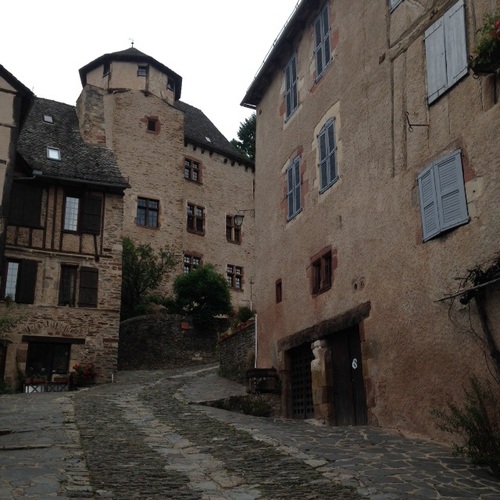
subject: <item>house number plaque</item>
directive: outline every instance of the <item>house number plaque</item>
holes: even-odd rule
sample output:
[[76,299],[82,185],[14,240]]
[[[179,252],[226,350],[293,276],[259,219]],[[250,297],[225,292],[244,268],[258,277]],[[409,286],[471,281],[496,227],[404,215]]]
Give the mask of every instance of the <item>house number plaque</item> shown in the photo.
[[352,367],[353,369],[357,369],[358,365],[357,358],[354,358],[352,361]]

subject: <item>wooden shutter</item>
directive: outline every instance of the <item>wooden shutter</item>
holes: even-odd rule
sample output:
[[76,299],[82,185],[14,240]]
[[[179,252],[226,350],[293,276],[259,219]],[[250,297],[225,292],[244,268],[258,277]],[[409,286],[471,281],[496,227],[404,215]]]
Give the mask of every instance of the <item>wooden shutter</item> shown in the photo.
[[292,76],[291,84],[292,82],[291,89],[291,106],[292,104],[291,111],[292,111],[296,109],[298,103],[297,100],[298,100],[297,93],[297,77],[296,60],[296,56],[294,55],[291,62],[291,78]]
[[389,6],[391,11],[393,10],[400,4],[402,0],[389,0]]
[[327,184],[327,140],[326,131],[324,128],[320,133],[318,137],[319,155],[320,182],[320,188],[321,190],[325,188]]
[[330,48],[329,25],[329,18],[328,3],[326,3],[321,15],[322,19],[322,25],[323,31],[322,35],[323,39],[323,58],[324,66],[327,66],[331,56]]
[[461,151],[457,150],[441,160],[435,163],[434,168],[435,183],[436,187],[441,229],[443,231],[469,221],[468,216],[463,176],[461,158]]
[[440,233],[440,225],[439,221],[437,197],[433,169],[433,165],[431,165],[418,176],[418,180],[420,199],[420,205],[422,218],[423,236],[423,241],[425,241]]
[[321,19],[319,16],[314,23],[315,41],[316,70],[317,74],[316,76],[318,77],[322,74],[323,70],[323,55],[322,38]]
[[333,183],[337,176],[336,167],[336,150],[334,130],[334,121],[329,124],[327,128],[328,150],[328,184]]
[[446,62],[447,84],[448,89],[468,72],[467,53],[465,23],[464,1],[460,0],[444,15],[445,35]]
[[300,163],[300,159],[301,158],[297,157],[294,162],[294,199],[295,203],[294,212],[295,214],[300,210],[301,206],[301,184]]
[[82,267],[80,270],[79,297],[79,306],[86,307],[97,307],[98,287],[98,270],[93,268],[88,268]]
[[82,220],[82,232],[85,233],[95,234],[99,234],[101,229],[101,214],[102,198],[93,196],[86,196],[83,203],[81,222]]
[[16,303],[29,304],[33,304],[34,302],[36,282],[37,272],[37,261],[23,260],[20,263],[18,274]]
[[427,29],[424,36],[425,40],[426,63],[427,69],[428,103],[431,103],[444,93],[447,88],[446,58],[445,49],[444,20],[441,18]]
[[293,177],[294,179],[293,170],[293,165],[288,168],[287,176],[288,178],[288,192],[287,196],[288,200],[288,218],[291,218],[294,214],[294,192]]
[[16,183],[14,183],[12,189],[9,217],[9,224],[27,227],[40,227],[41,206],[42,196],[42,189],[38,186]]

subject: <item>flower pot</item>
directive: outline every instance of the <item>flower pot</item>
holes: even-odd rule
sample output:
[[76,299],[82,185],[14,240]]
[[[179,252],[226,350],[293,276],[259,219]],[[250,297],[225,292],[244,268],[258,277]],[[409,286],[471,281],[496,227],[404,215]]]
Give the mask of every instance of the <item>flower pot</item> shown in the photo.
[[487,60],[479,57],[479,56],[472,59],[469,65],[474,74],[479,76],[488,75],[494,73],[500,69],[500,46],[495,49],[491,55]]

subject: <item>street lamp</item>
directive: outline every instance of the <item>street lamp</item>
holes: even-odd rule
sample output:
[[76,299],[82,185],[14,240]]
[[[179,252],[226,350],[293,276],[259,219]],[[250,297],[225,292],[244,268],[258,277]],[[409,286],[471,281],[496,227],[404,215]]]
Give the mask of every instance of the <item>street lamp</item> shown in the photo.
[[241,227],[243,222],[244,216],[243,212],[250,212],[254,217],[255,215],[255,210],[253,209],[245,209],[241,210],[238,210],[237,214],[234,217],[234,222],[235,226],[240,227]]

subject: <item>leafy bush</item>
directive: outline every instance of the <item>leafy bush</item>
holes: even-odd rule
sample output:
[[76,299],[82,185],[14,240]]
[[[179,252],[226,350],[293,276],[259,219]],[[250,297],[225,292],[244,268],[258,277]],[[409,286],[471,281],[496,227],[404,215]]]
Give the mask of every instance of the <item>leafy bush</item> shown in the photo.
[[437,427],[446,432],[456,435],[460,438],[460,442],[453,444],[455,454],[469,458],[473,464],[488,465],[494,474],[500,477],[500,397],[493,390],[490,382],[482,383],[474,376],[469,379],[470,385],[469,389],[464,388],[465,400],[463,406],[459,407],[451,403],[447,404],[447,410],[433,410],[432,413],[437,421]]
[[248,307],[247,306],[239,307],[236,317],[239,323],[243,323],[252,318],[254,314],[252,310]]
[[483,26],[478,30],[477,37],[476,57],[473,63],[490,63],[494,57],[498,57],[500,52],[500,10],[496,11],[497,12],[490,13],[485,16]]

